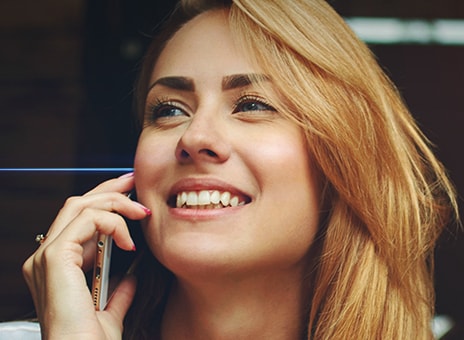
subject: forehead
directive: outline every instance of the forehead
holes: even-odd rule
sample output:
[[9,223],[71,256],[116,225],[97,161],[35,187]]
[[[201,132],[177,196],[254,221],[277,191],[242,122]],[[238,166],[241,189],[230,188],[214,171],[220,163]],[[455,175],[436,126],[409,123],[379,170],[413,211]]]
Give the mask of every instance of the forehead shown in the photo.
[[151,83],[162,77],[177,76],[183,76],[192,78],[213,77],[222,77],[229,74],[259,73],[257,69],[252,67],[248,60],[248,54],[244,51],[239,51],[236,45],[229,27],[228,14],[228,10],[212,10],[199,15],[187,23],[178,31],[174,35],[168,42],[159,57],[154,67],[151,77]]

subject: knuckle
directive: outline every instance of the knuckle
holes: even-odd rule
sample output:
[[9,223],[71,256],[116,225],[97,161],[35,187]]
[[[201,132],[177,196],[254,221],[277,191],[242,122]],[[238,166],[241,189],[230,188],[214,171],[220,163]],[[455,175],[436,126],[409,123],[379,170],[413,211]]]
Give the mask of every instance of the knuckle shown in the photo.
[[22,268],[22,272],[24,277],[27,278],[31,276],[32,275],[33,261],[33,256],[31,256],[23,263]]
[[34,261],[34,264],[38,266],[45,266],[47,262],[48,263],[58,259],[57,252],[53,246],[48,246],[44,248],[40,257],[38,256],[36,257],[36,261]]
[[115,228],[119,228],[124,225],[125,225],[125,221],[123,217],[121,215],[114,213],[112,213],[110,217],[109,223],[111,223]]
[[83,219],[84,220],[94,224],[97,228],[98,229],[102,226],[108,224],[109,214],[109,213],[102,210],[95,209],[90,207],[87,207],[83,209],[82,208],[81,215]]
[[84,207],[80,212],[79,216],[81,223],[86,223],[93,224],[97,230],[102,230],[106,232],[111,233],[117,229],[125,226],[126,223],[123,217],[119,214],[113,211],[102,210],[89,207]]
[[104,216],[101,215],[103,214],[96,214],[92,216],[93,223],[94,223],[97,229],[97,230],[102,228],[101,227],[105,225],[105,220]]
[[83,205],[81,196],[71,196],[66,199],[64,204],[60,211],[62,211],[66,209],[80,209],[82,206]]
[[101,228],[105,228],[107,230],[111,232],[113,232],[125,225],[125,222],[122,216],[116,213],[108,212],[105,213],[100,215],[96,217],[95,223]]
[[114,216],[114,224],[119,227],[123,227],[127,224],[126,223],[124,219],[121,215],[117,214],[113,214]]
[[90,207],[85,207],[81,210],[80,215],[83,217],[87,219],[89,219],[93,218],[94,215],[96,215],[96,210]]
[[109,205],[108,210],[111,211],[117,211],[119,206],[120,206],[121,200],[121,199],[125,197],[120,193],[114,192],[113,193],[109,193],[107,202],[108,202]]
[[79,196],[71,196],[67,198],[64,205],[67,206],[71,205],[75,205],[77,201],[78,202],[79,201],[81,197]]

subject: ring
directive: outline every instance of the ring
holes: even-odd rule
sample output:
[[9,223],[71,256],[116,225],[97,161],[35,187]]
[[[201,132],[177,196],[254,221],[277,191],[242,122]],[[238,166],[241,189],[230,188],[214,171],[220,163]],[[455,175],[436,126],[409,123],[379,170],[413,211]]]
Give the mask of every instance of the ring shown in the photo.
[[35,238],[35,242],[41,244],[46,240],[47,236],[43,234],[37,234]]

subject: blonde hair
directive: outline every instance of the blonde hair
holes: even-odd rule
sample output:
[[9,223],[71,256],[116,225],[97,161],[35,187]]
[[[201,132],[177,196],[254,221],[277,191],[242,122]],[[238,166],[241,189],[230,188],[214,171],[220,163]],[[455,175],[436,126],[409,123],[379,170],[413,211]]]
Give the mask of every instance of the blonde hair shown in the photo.
[[[457,216],[455,193],[443,167],[431,150],[430,144],[418,128],[396,89],[378,65],[367,46],[359,40],[338,14],[324,0],[234,0],[232,4],[221,1],[203,1],[183,0],[183,22],[201,12],[219,6],[230,7],[230,26],[237,42],[257,66],[271,79],[280,99],[275,105],[304,131],[311,156],[317,166],[325,185],[323,197],[327,209],[325,221],[315,245],[321,249],[311,274],[311,302],[308,323],[308,339],[431,339],[430,322],[434,311],[433,266],[433,249],[438,236],[453,213]],[[153,67],[159,48],[152,56],[143,72],[147,73]],[[143,103],[147,84],[140,82]],[[177,24],[170,34],[179,29]]]

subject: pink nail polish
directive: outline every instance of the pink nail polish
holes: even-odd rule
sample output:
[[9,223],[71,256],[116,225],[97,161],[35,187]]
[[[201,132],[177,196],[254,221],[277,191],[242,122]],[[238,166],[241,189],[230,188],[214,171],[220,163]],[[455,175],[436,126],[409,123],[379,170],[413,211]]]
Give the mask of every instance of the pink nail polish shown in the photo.
[[132,177],[134,176],[134,172],[129,172],[131,173],[127,173],[120,176],[119,179],[127,178]]
[[136,248],[135,243],[132,247],[132,251],[135,252],[136,250]]
[[151,210],[138,202],[136,202],[134,201],[133,203],[140,207],[145,213],[147,216],[151,216],[152,214]]

